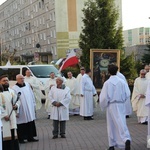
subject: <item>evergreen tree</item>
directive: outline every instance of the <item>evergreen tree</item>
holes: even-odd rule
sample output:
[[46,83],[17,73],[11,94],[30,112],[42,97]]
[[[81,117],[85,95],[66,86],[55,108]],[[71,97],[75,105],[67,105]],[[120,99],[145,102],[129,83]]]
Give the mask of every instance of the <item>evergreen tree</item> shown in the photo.
[[84,17],[83,18],[84,27],[82,29],[82,33],[80,34],[79,47],[82,49],[81,64],[86,67],[89,67],[90,59],[90,49],[122,49],[123,41],[122,31],[122,27],[117,27],[117,22],[119,15],[117,8],[115,7],[114,0],[89,0],[85,3],[85,7],[83,10]]
[[124,74],[127,79],[134,79],[138,76],[137,73],[136,64],[134,56],[134,53],[132,53],[132,54],[128,56],[123,58],[121,62],[121,66],[120,71],[121,72]]
[[144,54],[142,58],[142,62],[145,64],[150,64],[150,39],[149,37],[149,42],[147,46],[149,48],[144,50],[148,52]]

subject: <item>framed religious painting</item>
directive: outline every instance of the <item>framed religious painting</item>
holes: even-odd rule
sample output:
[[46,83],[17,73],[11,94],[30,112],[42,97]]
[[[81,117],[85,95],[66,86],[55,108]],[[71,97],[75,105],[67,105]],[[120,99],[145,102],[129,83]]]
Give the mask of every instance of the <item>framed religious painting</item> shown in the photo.
[[95,87],[98,90],[96,91],[100,91],[104,83],[109,77],[110,75],[108,73],[108,65],[111,64],[116,64],[119,68],[120,66],[120,50],[114,49],[91,49],[90,52],[90,67],[92,71],[92,77],[93,83]]

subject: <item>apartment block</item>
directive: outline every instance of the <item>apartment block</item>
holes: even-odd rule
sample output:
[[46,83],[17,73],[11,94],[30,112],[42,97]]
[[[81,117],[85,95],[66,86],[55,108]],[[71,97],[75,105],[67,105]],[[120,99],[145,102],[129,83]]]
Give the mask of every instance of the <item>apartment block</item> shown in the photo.
[[133,46],[136,45],[144,45],[148,44],[149,39],[150,35],[150,27],[139,27],[141,28],[136,28],[128,30],[123,31],[124,39],[124,46],[127,47]]
[[[65,57],[69,49],[78,48],[79,35],[80,35],[83,25],[82,20],[83,14],[82,10],[84,6],[84,2],[88,0],[8,0],[0,6],[0,36],[1,50],[2,54],[5,49],[9,49],[10,51],[17,50],[16,56],[20,57],[22,61],[28,62],[33,60],[35,56],[39,55],[41,61],[47,63],[51,62],[50,61],[58,59],[62,57]],[[121,0],[115,0],[116,4],[121,15],[118,23],[122,22],[122,9]]]

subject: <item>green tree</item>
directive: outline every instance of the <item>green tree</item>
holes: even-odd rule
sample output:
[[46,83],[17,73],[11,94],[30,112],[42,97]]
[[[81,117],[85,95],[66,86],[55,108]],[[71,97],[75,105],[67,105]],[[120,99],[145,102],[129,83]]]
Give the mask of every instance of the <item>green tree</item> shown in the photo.
[[142,58],[142,62],[145,64],[150,64],[150,37],[149,39],[149,43],[147,45],[148,49],[145,49],[145,51],[148,52],[144,54]]
[[115,6],[114,1],[115,0],[88,0],[85,4],[85,9],[84,7],[83,12],[84,16],[82,20],[84,25],[84,27],[82,29],[82,33],[80,34],[79,47],[82,49],[81,64],[86,67],[89,67],[90,57],[90,49],[122,49],[123,44],[122,27],[122,26],[117,27],[117,23],[119,15],[118,10]]
[[134,53],[132,53],[132,54],[126,57],[122,58],[121,63],[120,72],[122,72],[125,76],[127,79],[134,79],[138,76],[137,73],[136,64],[134,56]]

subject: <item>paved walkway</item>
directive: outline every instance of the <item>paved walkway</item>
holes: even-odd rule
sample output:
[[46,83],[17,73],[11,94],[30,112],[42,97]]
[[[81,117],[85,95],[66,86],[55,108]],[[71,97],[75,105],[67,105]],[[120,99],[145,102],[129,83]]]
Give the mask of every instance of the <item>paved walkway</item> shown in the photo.
[[[83,118],[79,116],[70,116],[70,120],[67,122],[67,126],[66,139],[59,138],[57,139],[52,139],[52,121],[47,119],[47,115],[45,111],[43,105],[42,109],[37,112],[37,116],[36,125],[38,134],[39,142],[28,143],[24,144],[20,144],[21,150],[106,150],[108,147],[107,133],[106,126],[106,120],[105,113],[101,112],[99,108],[96,108],[94,114],[94,120],[86,121],[88,120],[83,120]],[[146,140],[147,136],[147,125],[141,125],[137,123],[137,119],[134,113],[131,117],[127,119],[127,123],[129,128],[132,139],[131,149],[134,150],[147,150]],[[119,149],[114,149],[117,150]]]

